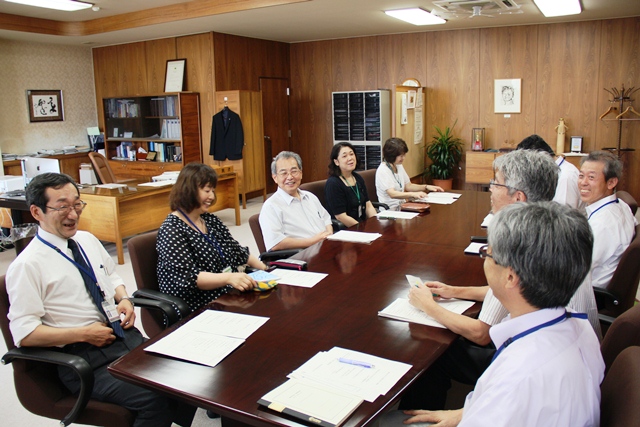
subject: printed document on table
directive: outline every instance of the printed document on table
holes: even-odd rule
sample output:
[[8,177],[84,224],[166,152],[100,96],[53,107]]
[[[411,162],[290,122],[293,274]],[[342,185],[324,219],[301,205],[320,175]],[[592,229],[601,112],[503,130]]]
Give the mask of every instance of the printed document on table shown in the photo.
[[[430,316],[425,313],[421,310],[411,305],[407,299],[401,298],[397,298],[394,302],[378,313],[379,316],[393,319],[443,328],[445,327]],[[473,301],[467,301],[455,299],[442,299],[437,301],[440,306],[454,313],[461,314],[476,303]]]
[[364,400],[356,396],[341,392],[334,388],[301,380],[291,379],[264,395],[258,403],[271,409],[306,421],[310,421],[322,427],[333,427],[342,424],[358,407]]
[[138,184],[138,186],[158,187],[161,187],[170,185],[174,185],[176,181],[172,180],[162,180],[164,181],[159,181],[143,183]]
[[362,243],[370,243],[375,240],[382,236],[378,233],[359,232],[353,231],[341,230],[336,233],[327,237],[328,240],[334,240],[347,242]]
[[471,242],[468,247],[465,248],[464,253],[468,254],[472,254],[479,255],[480,253],[480,248],[487,245],[485,244],[487,243],[477,242]]
[[188,322],[179,329],[185,329],[198,332],[207,332],[211,334],[221,335],[235,338],[246,339],[270,319],[265,317],[242,314],[213,310],[206,310]]
[[429,192],[426,198],[421,198],[415,201],[419,202],[434,204],[451,204],[455,202],[459,197],[460,199],[461,194],[448,192]]
[[[289,378],[306,380],[336,388],[345,392],[357,395],[367,401],[372,402],[379,396],[386,394],[411,367],[411,365],[359,352],[338,347],[334,347],[330,351],[318,353],[289,375]],[[367,367],[341,362],[340,358],[371,365]]]
[[398,211],[386,210],[379,212],[376,216],[380,219],[412,219],[416,217],[420,213],[414,212],[408,212]]
[[280,284],[284,284],[309,288],[313,287],[327,276],[329,274],[304,271],[284,269],[279,268],[270,272],[278,277],[277,282]]
[[489,225],[494,215],[493,213],[489,213],[483,220],[481,224],[481,228],[487,228]]
[[98,188],[103,188],[114,189],[127,187],[127,185],[125,184],[111,183],[108,183],[104,184],[100,184],[95,186]]

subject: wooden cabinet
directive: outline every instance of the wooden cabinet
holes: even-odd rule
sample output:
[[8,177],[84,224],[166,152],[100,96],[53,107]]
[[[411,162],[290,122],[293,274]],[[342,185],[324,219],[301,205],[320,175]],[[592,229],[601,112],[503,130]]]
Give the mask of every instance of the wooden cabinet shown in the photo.
[[244,144],[241,160],[230,160],[212,161],[214,166],[232,166],[238,177],[238,191],[242,198],[243,208],[246,208],[247,193],[261,192],[266,201],[266,179],[264,145],[264,136],[261,93],[256,91],[234,91],[218,91],[215,95],[216,112],[221,111],[225,106],[239,115],[242,122],[244,137]]
[[494,178],[492,163],[496,157],[501,155],[503,153],[497,152],[466,151],[466,161],[465,180],[466,184],[480,184],[489,185],[490,180]]
[[349,142],[354,146],[361,170],[377,168],[382,161],[382,144],[390,137],[390,92],[386,90],[371,91],[332,92],[333,118],[333,128],[334,144],[343,141]]
[[[137,178],[154,176],[170,170],[180,170],[184,164],[202,161],[201,146],[199,95],[197,93],[182,92],[142,96],[107,98],[103,99],[105,131],[105,154],[115,175],[119,178]],[[137,154],[140,147],[147,152],[157,152],[155,161],[146,161],[146,155]]]
[[[85,151],[81,153],[62,154],[46,156],[49,158],[59,160],[60,168],[61,173],[71,176],[75,181],[79,183],[79,171],[81,163],[90,163],[88,155]],[[11,160],[3,163],[4,171],[4,175],[22,176],[21,160]]]

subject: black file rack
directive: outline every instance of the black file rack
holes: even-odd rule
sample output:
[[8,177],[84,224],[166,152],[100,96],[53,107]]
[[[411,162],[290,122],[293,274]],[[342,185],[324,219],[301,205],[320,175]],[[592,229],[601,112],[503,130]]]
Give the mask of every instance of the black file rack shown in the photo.
[[377,90],[375,91],[362,91],[334,92],[332,96],[334,143],[345,141],[353,143],[359,162],[359,170],[377,168],[381,161],[381,149],[383,144],[390,136],[390,90]]

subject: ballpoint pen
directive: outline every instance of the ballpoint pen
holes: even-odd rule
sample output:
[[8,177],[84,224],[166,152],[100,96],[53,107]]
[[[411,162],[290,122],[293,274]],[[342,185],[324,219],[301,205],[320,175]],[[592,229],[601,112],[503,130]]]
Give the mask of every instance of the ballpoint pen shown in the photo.
[[339,362],[352,365],[358,366],[366,368],[372,368],[375,366],[374,365],[367,362],[360,361],[346,358],[342,357],[341,356],[338,360]]

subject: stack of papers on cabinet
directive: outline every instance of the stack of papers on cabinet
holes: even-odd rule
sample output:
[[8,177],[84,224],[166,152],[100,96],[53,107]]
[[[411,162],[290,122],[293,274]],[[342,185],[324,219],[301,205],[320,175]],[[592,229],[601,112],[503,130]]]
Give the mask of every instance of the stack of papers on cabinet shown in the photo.
[[420,202],[434,204],[450,204],[454,203],[457,199],[461,197],[461,194],[448,192],[429,192],[426,198],[417,199],[416,202]]
[[334,240],[347,242],[364,243],[370,243],[375,240],[382,236],[378,233],[359,232],[353,231],[341,230],[336,233],[327,237],[328,240]]
[[[404,321],[442,328],[446,327],[421,310],[411,305],[407,299],[399,298],[383,310],[378,313],[379,316]],[[475,302],[455,299],[442,299],[437,302],[440,306],[454,313],[461,314],[476,303]]]
[[386,394],[411,367],[410,365],[334,346],[330,351],[318,353],[297,369],[287,376],[290,380],[263,396],[258,402],[274,410],[327,427],[340,425],[364,400],[372,402],[380,396]]
[[269,318],[212,310],[207,310],[144,350],[161,354],[184,360],[214,367],[238,347],[254,332],[266,322]]

